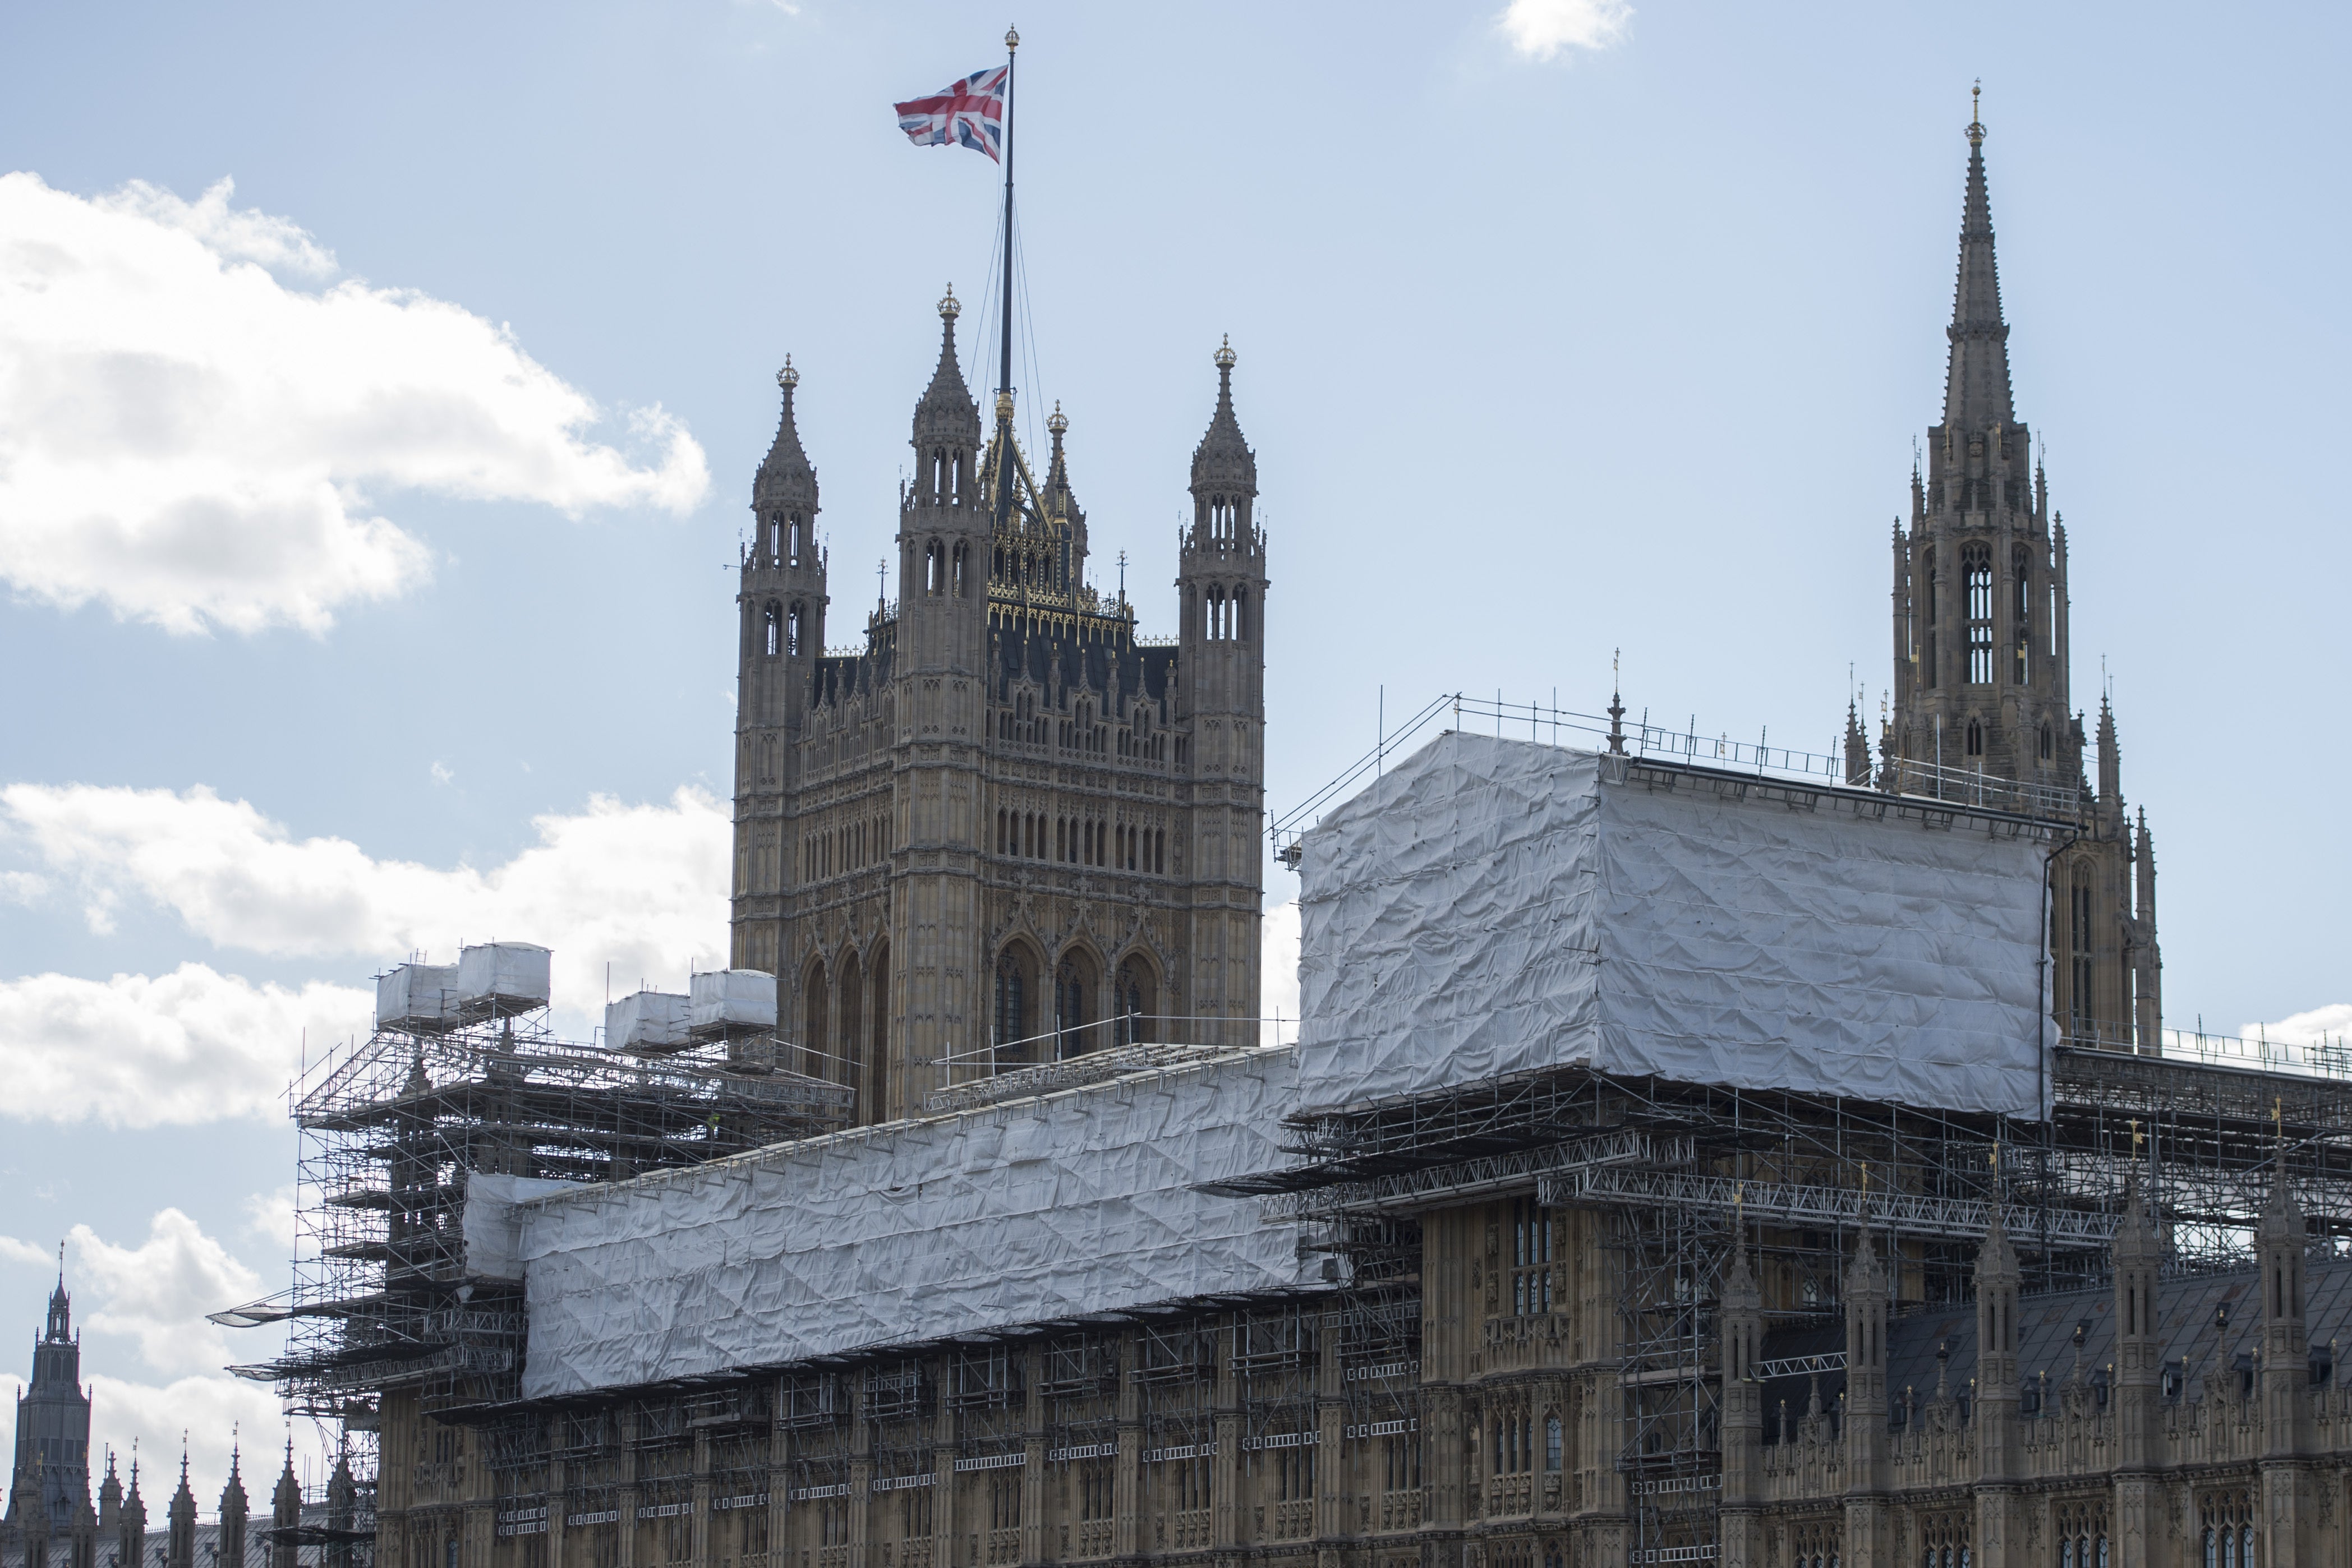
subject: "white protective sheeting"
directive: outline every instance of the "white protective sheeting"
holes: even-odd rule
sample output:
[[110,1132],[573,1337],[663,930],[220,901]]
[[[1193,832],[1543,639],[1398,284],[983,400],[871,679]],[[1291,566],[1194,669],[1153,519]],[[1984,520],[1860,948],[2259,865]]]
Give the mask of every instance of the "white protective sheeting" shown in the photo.
[[551,952],[543,946],[520,943],[495,943],[462,947],[457,969],[457,997],[460,1007],[476,1012],[494,1005],[508,1011],[523,1010],[547,1006],[551,999]]
[[632,1051],[657,1051],[680,1050],[691,1043],[689,1032],[690,1000],[688,995],[642,990],[606,1004],[604,1011],[605,1041],[609,1048]]
[[376,978],[375,1027],[430,1032],[449,1029],[457,1023],[457,970],[456,967],[402,964]]
[[522,1210],[517,1207],[521,1200],[552,1195],[578,1187],[580,1184],[553,1179],[473,1171],[467,1175],[466,1202],[462,1218],[467,1275],[517,1281],[524,1278],[520,1249]]
[[2043,834],[1963,812],[1928,827],[1915,814],[1871,815],[1878,796],[1823,789],[1805,810],[1727,777],[1685,771],[1671,791],[1647,768],[1612,783],[1594,753],[1449,732],[1331,814],[1305,837],[1301,904],[1301,1101],[1315,1107],[1357,1103],[1561,1064],[1756,1089],[1783,1089],[2036,1117],[2042,1114],[2048,1026],[2042,1002]]
[[773,1030],[778,1022],[777,977],[768,972],[748,969],[696,972],[690,978],[691,1026],[698,1035],[714,1035],[742,1029]]
[[529,1327],[522,1395],[534,1398],[760,1365],[1216,1294],[1277,1291],[1321,1281],[1322,1259],[1299,1254],[1295,1227],[1263,1224],[1256,1201],[1210,1197],[1194,1186],[1284,1166],[1279,1119],[1296,1097],[1297,1060],[1286,1047],[1129,1077],[1038,1098],[772,1146],[716,1163],[519,1204]]

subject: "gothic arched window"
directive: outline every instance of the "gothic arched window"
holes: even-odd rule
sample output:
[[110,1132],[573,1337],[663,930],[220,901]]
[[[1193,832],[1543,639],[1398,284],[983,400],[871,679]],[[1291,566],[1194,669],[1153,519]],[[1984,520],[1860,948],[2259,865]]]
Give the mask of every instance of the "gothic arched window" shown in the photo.
[[2040,727],[2039,743],[2040,758],[2044,762],[2052,761],[2053,755],[2053,737],[2052,727],[2046,722]]
[[803,525],[797,514],[793,514],[790,521],[787,538],[788,551],[786,559],[788,564],[796,568],[800,563],[803,539]]
[[994,989],[994,1032],[1000,1061],[1017,1061],[1026,1058],[1022,1045],[1028,1034],[1025,1003],[1025,968],[1017,951],[1008,948],[998,959]]
[[1970,684],[1990,685],[1993,678],[1992,624],[1993,591],[1990,549],[1979,542],[1965,546],[1962,555],[1968,622],[1968,679]]
[[763,609],[764,653],[769,657],[776,656],[782,650],[782,608],[777,602],[772,601]]
[[945,549],[938,539],[927,543],[925,558],[925,591],[932,596],[942,592],[945,585]]
[[1971,757],[1981,757],[1984,753],[1983,730],[1979,720],[1970,718],[1966,730],[1966,754]]
[[2032,600],[2031,584],[2031,556],[2025,546],[2018,545],[2012,550],[2013,607],[2014,624],[2011,634],[2013,645],[2013,683],[2020,685],[2027,685]]
[[801,653],[803,619],[803,606],[795,601],[787,612],[785,620],[785,649],[788,656],[796,657]]
[[1924,685],[1932,689],[1939,685],[1937,624],[1939,613],[1939,573],[1930,547],[1925,567],[1925,621],[1928,630],[1925,638]]
[[966,593],[966,570],[967,551],[965,544],[959,542],[954,546],[952,559],[951,591],[955,597],[963,597]]

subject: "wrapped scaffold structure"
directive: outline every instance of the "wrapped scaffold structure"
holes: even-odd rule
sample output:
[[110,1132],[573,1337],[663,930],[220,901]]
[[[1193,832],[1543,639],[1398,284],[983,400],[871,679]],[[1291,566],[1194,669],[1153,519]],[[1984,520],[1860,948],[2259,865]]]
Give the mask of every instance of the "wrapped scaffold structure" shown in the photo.
[[[604,1046],[562,1040],[549,1028],[549,951],[519,943],[465,948],[457,966],[402,965],[379,978],[375,1030],[311,1064],[291,1092],[302,1144],[296,1281],[288,1294],[215,1315],[232,1327],[286,1322],[289,1339],[281,1357],[236,1371],[278,1385],[296,1410],[363,1437],[373,1430],[378,1401],[392,1390],[413,1391],[427,1409],[449,1410],[512,1397],[522,1364],[524,1314],[520,1284],[478,1274],[469,1262],[464,1218],[470,1187],[487,1183],[509,1197],[700,1163],[752,1146],[832,1130],[849,1119],[854,1091],[774,1066],[786,1053],[773,1039],[772,979],[730,972],[712,991],[720,999],[675,1036],[643,1042],[635,1030]],[[767,1009],[724,1005],[726,993],[756,997],[766,981]],[[634,998],[607,1010],[634,1016],[662,1011]]]

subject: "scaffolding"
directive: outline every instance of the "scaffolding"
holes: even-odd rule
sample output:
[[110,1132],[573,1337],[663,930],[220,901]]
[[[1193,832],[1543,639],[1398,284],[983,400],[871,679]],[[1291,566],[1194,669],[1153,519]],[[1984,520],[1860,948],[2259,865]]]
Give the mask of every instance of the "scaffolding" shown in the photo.
[[1717,1322],[1722,1272],[1737,1245],[1782,1283],[1768,1318],[1768,1365],[1821,1375],[1843,1369],[1842,1354],[1794,1355],[1841,1332],[1844,1272],[1864,1237],[1887,1260],[1899,1311],[1947,1310],[1969,1297],[1978,1246],[1996,1208],[2037,1292],[2078,1289],[2105,1281],[2108,1249],[2126,1185],[2137,1186],[2160,1218],[2172,1274],[2251,1267],[2252,1235],[2282,1160],[2322,1250],[2352,1248],[2352,1085],[2337,1076],[2062,1045],[2050,1057],[2053,1111],[2047,1121],[1932,1111],[1828,1096],[1624,1078],[1580,1068],[1484,1082],[1350,1111],[1293,1116],[1287,1144],[1298,1163],[1223,1185],[1219,1190],[1259,1196],[1268,1217],[1304,1222],[1313,1246],[1348,1256],[1350,1283],[1337,1300],[1349,1436],[1395,1430],[1418,1414],[1419,1215],[1462,1203],[1531,1193],[1539,1204],[1596,1211],[1614,1262],[1619,1334],[1612,1359],[1622,1416],[1615,1463],[1635,1563],[1713,1560],[1722,1473]]
[[654,1056],[603,1049],[562,1040],[548,1028],[544,995],[477,998],[455,1006],[409,997],[423,966],[403,966],[379,989],[398,998],[376,1030],[311,1064],[291,1095],[302,1143],[295,1283],[286,1294],[215,1315],[230,1327],[285,1322],[289,1343],[279,1358],[233,1370],[279,1385],[292,1409],[362,1435],[374,1432],[381,1397],[393,1390],[414,1391],[425,1410],[444,1416],[514,1398],[520,1369],[525,1313],[520,1282],[482,1276],[468,1264],[464,1220],[468,1182],[477,1173],[585,1184],[707,1161],[757,1145],[832,1131],[850,1119],[853,1090],[779,1068],[791,1051],[772,1035],[741,1035]]

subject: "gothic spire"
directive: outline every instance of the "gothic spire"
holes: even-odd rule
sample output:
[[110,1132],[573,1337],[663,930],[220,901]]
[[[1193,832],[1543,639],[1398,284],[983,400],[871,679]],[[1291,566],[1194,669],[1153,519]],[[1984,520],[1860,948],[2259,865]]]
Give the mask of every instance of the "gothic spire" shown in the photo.
[[980,416],[959,365],[954,332],[961,307],[950,287],[938,307],[942,322],[941,350],[933,378],[918,404],[914,423],[914,442],[919,448],[940,437],[960,441],[966,448],[976,446],[980,434]]
[[1952,433],[1980,432],[2011,423],[2013,416],[2006,341],[2009,329],[2002,316],[1982,145],[1986,131],[1974,112],[1967,132],[1970,148],[1953,319],[1948,330],[1949,351],[1944,426]]
[[1221,377],[1218,399],[1210,426],[1196,449],[1192,466],[1192,487],[1196,495],[1205,487],[1231,489],[1249,497],[1256,494],[1255,458],[1238,424],[1232,401],[1232,373],[1237,360],[1227,336],[1214,358]]
[[1051,507],[1055,504],[1051,498],[1061,497],[1061,503],[1056,510],[1065,517],[1072,509],[1067,498],[1070,486],[1064,440],[1069,423],[1056,401],[1053,413],[1047,421],[1047,428],[1051,441],[1049,470],[1044,486]]
[[779,429],[755,476],[753,490],[753,509],[764,513],[769,507],[792,502],[803,503],[814,510],[817,490],[814,474],[798,436],[794,414],[793,397],[799,376],[788,354],[783,368],[776,377],[782,393]]

